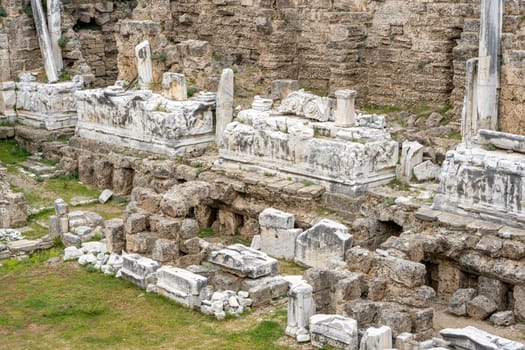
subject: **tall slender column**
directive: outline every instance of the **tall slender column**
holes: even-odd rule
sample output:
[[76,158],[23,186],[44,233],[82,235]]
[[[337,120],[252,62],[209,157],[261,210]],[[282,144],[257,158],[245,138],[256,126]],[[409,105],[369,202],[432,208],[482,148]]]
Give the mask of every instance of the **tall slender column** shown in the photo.
[[499,77],[500,55],[502,24],[502,0],[482,0],[481,5],[480,31],[479,54],[478,79],[478,89],[477,93],[478,97],[478,105],[479,129],[485,129],[496,130],[498,121],[498,97]]
[[223,70],[218,86],[216,101],[216,141],[219,145],[227,125],[232,122],[233,116],[234,81],[234,74],[231,68],[227,68]]
[[52,49],[50,37],[46,22],[42,5],[41,0],[31,0],[31,5],[37,34],[43,60],[45,70],[48,82],[52,83],[58,81],[58,74]]
[[49,33],[50,35],[51,45],[55,61],[57,71],[61,71],[63,67],[62,53],[60,47],[58,43],[61,36],[61,0],[47,0],[47,16]]
[[478,130],[477,101],[477,84],[478,64],[479,58],[473,58],[466,61],[466,73],[465,92],[464,103],[462,113],[462,142],[468,145],[472,144],[472,138],[476,135]]

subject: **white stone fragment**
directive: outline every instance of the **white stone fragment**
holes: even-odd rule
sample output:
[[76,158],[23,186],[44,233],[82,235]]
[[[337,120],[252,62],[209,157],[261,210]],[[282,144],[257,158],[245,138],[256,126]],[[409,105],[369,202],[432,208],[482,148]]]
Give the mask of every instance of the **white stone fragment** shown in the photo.
[[185,75],[184,74],[169,72],[165,72],[163,75],[162,82],[163,94],[166,98],[179,101],[187,100],[187,91]]
[[273,276],[277,274],[277,260],[259,251],[251,249],[241,244],[234,244],[215,252],[210,253],[209,263],[217,265],[231,273],[244,277],[255,278],[266,276]]
[[83,255],[83,252],[76,247],[74,246],[69,246],[71,247],[66,247],[64,250],[64,255],[63,260],[65,261],[72,260],[76,260]]
[[126,280],[138,286],[143,289],[146,289],[147,285],[151,283],[155,282],[156,278],[155,273],[159,267],[158,263],[151,259],[143,257],[137,254],[123,254],[123,267],[119,270],[121,275],[122,279]]
[[318,314],[310,317],[310,332],[312,340],[312,345],[319,347],[331,346],[337,349],[354,350],[358,350],[358,334],[357,321],[353,319],[337,315]]
[[397,178],[401,181],[408,182],[412,179],[413,175],[413,170],[416,165],[422,163],[423,159],[423,146],[416,141],[404,141],[402,145],[402,150],[401,154],[400,163],[396,172]]
[[352,235],[349,234],[346,226],[328,219],[324,219],[298,236],[296,241],[295,254],[295,261],[300,264],[315,267],[324,267],[330,265],[331,261],[344,261],[344,255],[347,249],[351,248],[352,240]]
[[187,270],[170,266],[162,266],[157,272],[157,286],[159,294],[169,298],[184,306],[191,308],[199,309],[202,301],[202,293],[207,284],[207,278],[193,273]]
[[267,208],[259,214],[259,225],[263,227],[272,228],[286,229],[290,229],[294,228],[295,218],[293,214],[282,211],[277,209],[271,208]]
[[378,328],[371,327],[366,330],[362,337],[359,350],[377,350],[392,349],[392,331],[390,327],[386,326],[382,326]]
[[113,196],[113,191],[109,190],[111,189],[106,189],[104,190],[103,190],[98,199],[99,203],[104,204]]
[[438,179],[441,168],[429,160],[428,160],[416,165],[413,169],[413,173],[415,177],[418,181],[424,181]]

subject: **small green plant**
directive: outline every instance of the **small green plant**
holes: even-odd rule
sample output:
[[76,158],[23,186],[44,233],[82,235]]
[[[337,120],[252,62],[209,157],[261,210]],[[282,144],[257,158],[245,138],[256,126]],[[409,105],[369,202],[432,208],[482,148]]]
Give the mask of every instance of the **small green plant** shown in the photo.
[[192,97],[197,91],[197,88],[196,88],[192,86],[191,86],[187,88],[187,95],[188,97]]
[[90,241],[101,241],[104,237],[101,233],[97,233],[90,239],[88,240]]
[[44,179],[39,175],[38,174],[35,178],[35,181],[40,183],[44,182]]
[[211,237],[211,236],[215,235],[215,234],[214,230],[210,227],[208,227],[200,229],[198,233],[198,237],[203,238]]
[[219,61],[221,58],[222,57],[221,54],[215,51],[213,51],[211,55],[213,60],[215,61]]
[[455,140],[461,140],[462,138],[462,137],[461,133],[456,131],[452,131],[447,134],[447,137]]
[[426,62],[420,61],[417,62],[417,67],[419,70],[423,70],[426,66]]
[[0,17],[7,17],[7,12],[4,8],[0,6]]
[[204,167],[198,167],[196,173],[197,178],[200,174],[206,170]]
[[22,6],[22,12],[26,14],[27,16],[32,18],[33,16],[32,10],[30,4],[28,3],[24,3]]
[[397,190],[404,191],[408,191],[410,187],[409,185],[405,183],[400,181],[396,178],[395,178],[387,185],[390,187]]
[[485,144],[487,145],[483,145],[483,149],[487,151],[494,151],[498,149],[493,145],[491,144]]
[[86,270],[87,272],[92,273],[97,271],[96,267],[92,264],[88,264]]
[[58,39],[58,44],[60,48],[64,49],[67,44],[69,41],[68,37],[62,36]]
[[391,206],[395,205],[395,199],[391,197],[390,197],[386,199],[385,203],[387,206]]
[[64,68],[60,71],[59,76],[59,80],[62,81],[70,81],[71,79],[70,73],[68,68]]
[[157,81],[153,81],[148,84],[148,89],[153,91],[157,91],[161,89],[161,83]]
[[314,134],[314,138],[318,138],[320,135],[320,133],[319,128],[314,126],[313,129]]
[[43,158],[41,161],[41,163],[51,166],[56,166],[59,162],[59,160],[53,159]]
[[152,56],[152,60],[158,61],[161,62],[166,62],[167,58],[167,54],[163,52],[159,54],[153,54]]
[[306,187],[311,186],[314,184],[312,181],[308,180],[302,180],[301,183],[302,184]]
[[267,177],[272,175],[268,172],[266,170],[264,173],[263,171],[263,176]]

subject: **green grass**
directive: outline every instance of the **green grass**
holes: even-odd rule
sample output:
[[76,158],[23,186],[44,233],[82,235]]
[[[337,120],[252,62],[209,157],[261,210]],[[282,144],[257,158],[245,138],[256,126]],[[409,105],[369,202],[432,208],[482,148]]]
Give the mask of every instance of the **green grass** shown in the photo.
[[73,197],[80,196],[85,197],[94,198],[98,197],[100,193],[97,189],[91,187],[83,184],[79,182],[77,178],[73,175],[64,175],[57,178],[45,181],[44,186],[44,190],[51,191],[57,193],[59,197],[63,198],[68,203]]
[[50,263],[28,264],[18,263],[16,267],[0,268],[0,332],[3,348],[10,349],[28,348],[33,349],[205,349],[287,349],[278,342],[283,337],[286,320],[285,306],[280,306],[275,312],[249,313],[240,317],[220,321],[183,307],[157,295],[149,294],[124,281],[98,273],[89,273],[74,263]]
[[0,161],[5,165],[11,165],[19,163],[25,161],[31,154],[19,146],[15,139],[7,139],[0,141]]
[[411,187],[407,184],[398,180],[399,179],[395,178],[387,185],[390,187],[396,190],[404,191],[408,191],[410,188]]
[[203,238],[210,237],[214,235],[216,235],[215,234],[214,230],[210,227],[208,227],[206,228],[200,229],[198,233],[198,237]]

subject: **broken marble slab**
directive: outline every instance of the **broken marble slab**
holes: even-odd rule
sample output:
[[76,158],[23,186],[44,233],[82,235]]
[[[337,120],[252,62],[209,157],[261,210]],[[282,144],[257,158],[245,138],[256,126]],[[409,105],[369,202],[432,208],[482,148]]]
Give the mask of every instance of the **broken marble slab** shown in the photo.
[[324,348],[328,345],[335,349],[354,350],[358,350],[358,328],[356,320],[338,315],[318,314],[310,317],[310,330],[312,345],[319,348]]
[[282,102],[278,110],[282,113],[289,114],[293,114],[310,119],[321,121],[323,122],[335,120],[335,114],[336,104],[335,100],[327,97],[322,97],[306,92],[302,88],[301,90],[295,91],[289,94]]
[[390,327],[386,326],[382,326],[378,328],[371,327],[366,330],[362,337],[359,350],[377,350],[392,349],[392,331]]
[[277,209],[271,208],[267,208],[260,213],[259,218],[259,225],[263,227],[272,228],[287,229],[291,229],[294,227],[295,219],[293,214],[282,211]]
[[298,236],[296,240],[295,253],[295,261],[300,264],[313,267],[324,267],[330,265],[331,261],[344,261],[346,250],[350,248],[352,243],[352,235],[348,234],[348,229],[343,225],[337,222],[328,219],[324,219]]
[[200,308],[202,297],[202,292],[207,284],[207,278],[193,273],[187,270],[170,266],[164,266],[157,270],[157,293],[177,302],[178,303],[190,308]]
[[451,346],[457,349],[466,350],[525,350],[525,345],[521,343],[497,336],[471,326],[468,326],[462,329],[458,328],[447,328],[440,331],[440,335],[447,341],[450,342]]
[[243,277],[248,277],[253,279],[265,276],[273,276],[277,274],[278,264],[277,260],[268,256],[264,253],[247,247],[241,244],[234,244],[215,252],[214,250],[210,255],[209,262],[216,265],[233,274]]
[[123,265],[121,270],[121,275],[122,279],[134,284],[143,289],[147,288],[148,284],[154,284],[156,279],[155,273],[159,267],[159,264],[153,260],[136,254],[123,254]]

